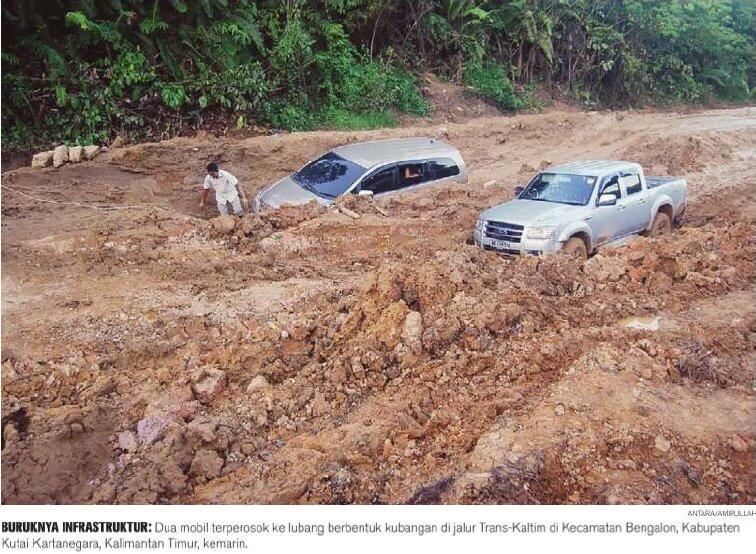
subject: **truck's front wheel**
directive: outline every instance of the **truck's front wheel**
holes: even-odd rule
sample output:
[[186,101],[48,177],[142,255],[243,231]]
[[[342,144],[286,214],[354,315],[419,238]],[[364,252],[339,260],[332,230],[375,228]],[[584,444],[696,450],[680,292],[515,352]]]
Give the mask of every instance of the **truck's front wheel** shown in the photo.
[[582,259],[586,259],[588,256],[588,250],[585,243],[581,238],[577,237],[572,237],[565,242],[562,250],[569,255],[573,255]]
[[655,217],[650,230],[649,235],[652,237],[657,237],[669,233],[671,230],[671,220],[668,214],[659,211]]

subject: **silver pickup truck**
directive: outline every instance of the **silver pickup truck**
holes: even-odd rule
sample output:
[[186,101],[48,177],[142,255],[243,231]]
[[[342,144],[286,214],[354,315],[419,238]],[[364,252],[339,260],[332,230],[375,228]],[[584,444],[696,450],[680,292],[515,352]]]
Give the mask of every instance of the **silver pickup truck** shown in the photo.
[[586,257],[600,246],[642,232],[658,235],[669,231],[675,218],[682,214],[685,208],[687,184],[685,179],[666,177],[645,177],[642,167],[636,163],[621,161],[578,161],[548,168],[539,174],[525,187],[515,188],[515,199],[483,211],[476,224],[472,239],[478,246],[508,254],[541,254],[563,250]]

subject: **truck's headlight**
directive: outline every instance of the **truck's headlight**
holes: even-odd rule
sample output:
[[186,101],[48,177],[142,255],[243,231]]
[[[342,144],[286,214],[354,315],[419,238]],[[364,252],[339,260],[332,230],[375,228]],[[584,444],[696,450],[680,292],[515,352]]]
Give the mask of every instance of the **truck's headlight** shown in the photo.
[[527,229],[526,236],[527,238],[536,239],[549,239],[554,236],[555,228],[551,226],[543,226],[539,227],[532,227]]
[[475,230],[480,231],[483,229],[485,222],[485,220],[481,218],[479,218],[476,222],[475,226]]

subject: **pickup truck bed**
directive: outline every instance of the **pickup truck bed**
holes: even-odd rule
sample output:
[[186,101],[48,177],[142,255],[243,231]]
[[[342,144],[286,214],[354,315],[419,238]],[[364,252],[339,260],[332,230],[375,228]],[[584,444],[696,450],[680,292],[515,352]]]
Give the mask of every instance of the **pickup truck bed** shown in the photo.
[[677,177],[670,177],[650,176],[645,177],[648,189],[651,189],[675,181],[681,181],[684,179]]

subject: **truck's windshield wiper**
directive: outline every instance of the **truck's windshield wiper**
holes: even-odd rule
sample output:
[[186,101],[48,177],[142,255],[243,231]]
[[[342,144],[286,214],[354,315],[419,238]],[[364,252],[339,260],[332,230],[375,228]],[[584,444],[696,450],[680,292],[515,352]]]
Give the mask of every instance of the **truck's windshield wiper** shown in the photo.
[[586,204],[576,202],[572,202],[555,200],[551,199],[541,198],[525,198],[528,200],[541,201],[546,202],[563,204],[568,205],[582,206]]

